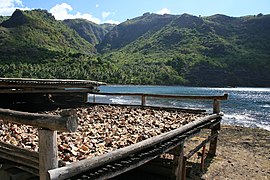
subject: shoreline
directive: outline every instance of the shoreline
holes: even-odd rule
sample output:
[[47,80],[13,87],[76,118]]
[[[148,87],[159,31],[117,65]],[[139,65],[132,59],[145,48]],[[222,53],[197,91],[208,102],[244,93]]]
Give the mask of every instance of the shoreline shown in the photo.
[[[188,179],[203,179],[207,180],[214,179],[256,179],[260,180],[265,179],[270,179],[270,136],[270,131],[260,128],[252,128],[239,126],[229,125],[222,125],[221,127],[220,134],[218,140],[217,153],[215,157],[210,161],[206,160],[205,169],[204,173],[195,167],[197,171],[193,171]],[[192,139],[188,142],[192,144],[196,143],[196,139]],[[195,158],[193,162],[198,166]],[[202,137],[202,135],[198,137]]]
[[183,85],[151,85],[147,84],[149,85],[135,84],[112,84],[106,83],[106,85],[100,85],[103,86],[120,86],[118,87],[125,86],[133,86],[137,87],[141,86],[148,87],[156,87],[160,86],[167,87],[187,87],[204,88],[224,88],[228,89],[245,88],[270,88],[270,86],[199,86]]

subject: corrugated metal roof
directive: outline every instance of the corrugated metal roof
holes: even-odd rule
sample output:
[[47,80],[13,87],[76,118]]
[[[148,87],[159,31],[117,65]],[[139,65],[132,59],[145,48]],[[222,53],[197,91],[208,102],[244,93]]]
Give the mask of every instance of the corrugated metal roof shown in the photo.
[[45,88],[48,86],[52,89],[55,85],[55,88],[64,87],[68,88],[87,87],[91,87],[95,86],[106,85],[106,83],[96,81],[84,80],[64,79],[40,79],[22,78],[0,78],[0,87],[26,87],[24,88],[31,87],[37,87],[41,86]]

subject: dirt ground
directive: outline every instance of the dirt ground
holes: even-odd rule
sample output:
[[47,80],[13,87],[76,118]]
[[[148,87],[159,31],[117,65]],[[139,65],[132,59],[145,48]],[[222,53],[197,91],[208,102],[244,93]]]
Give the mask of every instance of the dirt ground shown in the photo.
[[[187,177],[187,180],[270,180],[270,131],[257,128],[249,128],[234,126],[222,125],[219,137],[216,156],[213,158],[207,158],[205,162],[204,171],[200,171],[200,163],[201,159],[197,153],[190,158],[188,165],[191,170]],[[140,180],[144,179],[153,180],[169,180],[171,178],[154,174],[145,173],[145,171],[134,170],[116,178],[112,178],[115,180],[121,180],[125,179],[134,180]],[[198,136],[195,136],[188,141],[185,145],[185,154],[191,149],[197,145],[209,135],[209,131],[205,131]],[[207,144],[206,151],[210,148]]]
[[[192,166],[195,166],[188,179],[215,180],[225,179],[242,180],[266,180],[270,179],[270,132],[262,129],[254,128],[249,128],[233,126],[223,125],[220,132],[217,151],[216,156],[212,159],[206,159],[205,170],[203,173],[199,170],[199,160],[197,164],[193,157],[193,162]],[[197,138],[192,138],[191,143],[195,142]]]

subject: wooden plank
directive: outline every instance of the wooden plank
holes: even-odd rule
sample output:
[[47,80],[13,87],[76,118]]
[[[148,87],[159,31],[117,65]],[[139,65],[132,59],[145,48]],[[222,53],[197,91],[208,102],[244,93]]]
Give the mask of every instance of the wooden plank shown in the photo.
[[38,158],[38,153],[33,151],[25,150],[27,149],[20,148],[16,146],[1,142],[0,143],[0,152],[3,153],[16,157],[27,159],[29,159],[29,160],[37,163],[37,165],[39,161]]
[[95,157],[89,159],[85,159],[77,162],[72,163],[71,165],[55,169],[53,169],[49,171],[50,177],[52,179],[65,179],[76,175],[80,173],[88,170],[105,164],[108,162],[114,161],[128,156],[129,155],[152,146],[169,139],[176,136],[180,135],[192,129],[221,116],[220,114],[213,114],[215,115],[210,115],[185,125],[177,129],[162,134],[145,140],[137,143],[108,153]]
[[58,154],[57,141],[57,132],[55,131],[40,129],[38,130],[39,136],[39,172],[40,180],[47,180],[49,179],[48,174],[48,170],[57,168],[58,166],[58,157],[57,152]]
[[0,118],[5,121],[9,122],[14,123],[29,125],[40,128],[44,128],[52,130],[55,130],[63,132],[75,132],[78,126],[76,113],[72,110],[63,111],[62,115],[55,115],[41,114],[24,112],[5,109],[0,108]]
[[[0,158],[0,163],[3,163],[7,165],[5,166],[11,166],[9,167],[15,166],[15,167],[27,172],[28,172],[34,175],[38,176],[39,174],[38,163],[36,167],[35,165],[35,168],[29,166],[14,162],[15,161],[11,161],[5,158]],[[2,170],[6,168],[2,167],[1,170],[2,168]]]
[[19,164],[27,166],[33,168],[38,169],[39,165],[40,164],[36,162],[31,160],[28,158],[24,158],[8,153],[5,151],[1,151],[0,156],[0,158],[8,160]]

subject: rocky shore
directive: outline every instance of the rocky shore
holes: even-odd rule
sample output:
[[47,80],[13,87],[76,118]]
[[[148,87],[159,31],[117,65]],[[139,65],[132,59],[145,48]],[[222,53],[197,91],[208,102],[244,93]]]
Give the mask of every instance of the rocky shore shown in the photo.
[[[138,142],[143,140],[180,127],[197,119],[206,115],[207,114],[196,114],[173,111],[160,110],[156,110],[148,108],[129,107],[121,106],[114,106],[101,105],[85,108],[78,108],[76,109],[79,127],[75,133],[58,133],[58,147],[59,153],[58,155],[61,161],[61,165],[103,154]],[[38,151],[38,140],[37,129],[25,125],[5,124],[0,120],[0,140],[14,145],[34,151]],[[51,114],[58,114],[62,111],[60,110],[49,112],[45,112]]]

